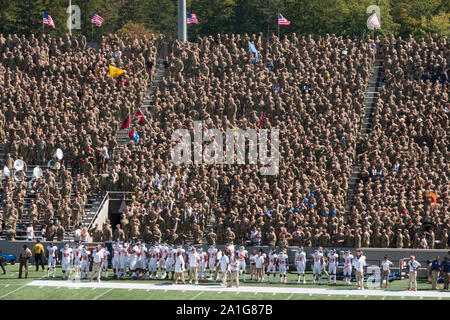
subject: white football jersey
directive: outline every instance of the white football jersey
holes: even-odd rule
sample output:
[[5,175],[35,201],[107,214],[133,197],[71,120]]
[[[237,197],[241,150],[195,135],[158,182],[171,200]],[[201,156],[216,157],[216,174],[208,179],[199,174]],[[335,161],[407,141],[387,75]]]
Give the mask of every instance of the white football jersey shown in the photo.
[[120,245],[114,244],[113,247],[113,258],[117,259],[120,258],[120,253],[123,249],[122,245],[118,244]]
[[352,254],[344,254],[344,258],[345,268],[353,266],[352,265],[352,261],[354,257]]
[[212,249],[214,248],[210,248],[208,249],[209,259],[210,261],[215,262],[217,257],[218,249],[216,248]]
[[240,263],[241,262],[245,261],[245,257],[246,257],[248,253],[247,250],[243,249],[245,250],[239,250],[237,251],[239,259]]
[[53,246],[52,248],[49,244],[49,246],[47,246],[48,256],[49,259],[54,259],[56,258],[57,250],[58,250],[57,246]]
[[73,250],[70,248],[62,248],[61,251],[62,255],[62,259],[61,262],[64,263],[70,263],[73,257]]
[[110,254],[111,253],[107,250],[104,250],[103,255],[103,261],[107,261],[108,257]]
[[275,262],[276,257],[277,259],[277,254],[272,254],[271,252],[268,256],[269,260],[269,264],[274,264]]
[[156,248],[152,250],[150,252],[150,259],[158,259],[159,249]]
[[328,253],[328,262],[330,265],[334,265],[338,263],[338,254]]
[[85,264],[89,262],[89,257],[91,253],[90,251],[86,250],[82,250],[81,254],[81,258],[82,264],[83,262]]
[[320,252],[316,252],[318,253],[314,252],[316,253],[312,254],[313,259],[314,263],[315,264],[319,264],[321,263],[321,259],[323,256],[324,255]]
[[81,254],[82,248],[80,247],[76,248],[78,247],[73,247],[73,253],[74,259],[78,261],[81,260]]
[[207,253],[206,252],[202,252],[199,254],[200,258],[200,264],[205,264],[206,262],[207,257]]
[[284,253],[282,253],[278,255],[278,264],[280,265],[284,265],[285,267],[288,263],[288,255]]
[[298,263],[305,264],[306,262],[306,253],[303,251],[297,251],[295,254],[295,259],[296,263]]

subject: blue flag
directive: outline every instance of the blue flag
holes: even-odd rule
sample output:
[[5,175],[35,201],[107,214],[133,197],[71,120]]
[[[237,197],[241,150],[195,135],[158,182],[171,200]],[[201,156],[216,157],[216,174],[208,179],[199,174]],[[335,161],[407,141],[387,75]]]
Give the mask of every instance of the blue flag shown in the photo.
[[255,58],[252,62],[253,64],[257,62],[258,62],[258,52],[253,44],[249,41],[249,50],[250,52],[255,54]]

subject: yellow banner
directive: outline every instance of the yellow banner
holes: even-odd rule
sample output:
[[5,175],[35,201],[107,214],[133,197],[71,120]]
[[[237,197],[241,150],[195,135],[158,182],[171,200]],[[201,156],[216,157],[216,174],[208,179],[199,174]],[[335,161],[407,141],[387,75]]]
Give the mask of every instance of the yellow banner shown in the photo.
[[112,78],[116,78],[125,72],[126,72],[126,71],[110,65],[109,67],[109,71],[110,75]]

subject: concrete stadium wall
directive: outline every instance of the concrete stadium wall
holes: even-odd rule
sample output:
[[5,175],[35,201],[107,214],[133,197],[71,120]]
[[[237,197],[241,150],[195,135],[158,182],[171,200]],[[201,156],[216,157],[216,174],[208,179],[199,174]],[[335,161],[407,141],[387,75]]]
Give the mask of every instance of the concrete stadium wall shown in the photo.
[[[108,218],[109,212],[109,201],[105,201],[99,213],[91,226],[94,227],[96,223],[99,227],[101,229]],[[92,241],[92,237],[89,236],[89,241]]]

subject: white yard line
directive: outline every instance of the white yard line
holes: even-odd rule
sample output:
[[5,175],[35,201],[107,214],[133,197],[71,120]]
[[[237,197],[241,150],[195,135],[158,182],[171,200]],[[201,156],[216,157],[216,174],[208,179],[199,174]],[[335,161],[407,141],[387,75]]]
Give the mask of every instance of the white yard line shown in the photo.
[[223,292],[262,293],[307,294],[311,296],[317,294],[352,296],[360,296],[362,299],[365,296],[378,296],[415,297],[450,298],[450,292],[434,291],[409,291],[406,295],[403,290],[399,291],[371,290],[342,289],[314,288],[295,288],[276,286],[259,287],[249,286],[241,286],[238,288],[225,288],[219,285],[207,285],[203,286],[187,285],[158,284],[146,283],[128,283],[106,282],[98,283],[90,282],[80,282],[74,283],[66,281],[42,281],[36,280],[25,284],[28,286],[40,286],[92,288],[101,288],[128,289],[182,291],[182,292],[191,291]]
[[295,293],[291,293],[287,299],[286,297],[286,300],[290,300],[291,298],[294,294]]
[[189,300],[194,300],[204,292],[202,291],[200,292],[196,295]]
[[92,299],[92,300],[96,300],[105,295],[114,289],[115,288],[110,288],[110,289],[106,291],[98,296]]
[[[2,299],[15,292],[22,289],[23,288],[29,285],[30,282],[27,283],[12,291],[2,296],[0,296],[0,299]],[[34,281],[39,281],[42,277],[41,277]],[[5,287],[9,286],[10,285],[5,285]],[[32,280],[31,282],[33,282]]]

